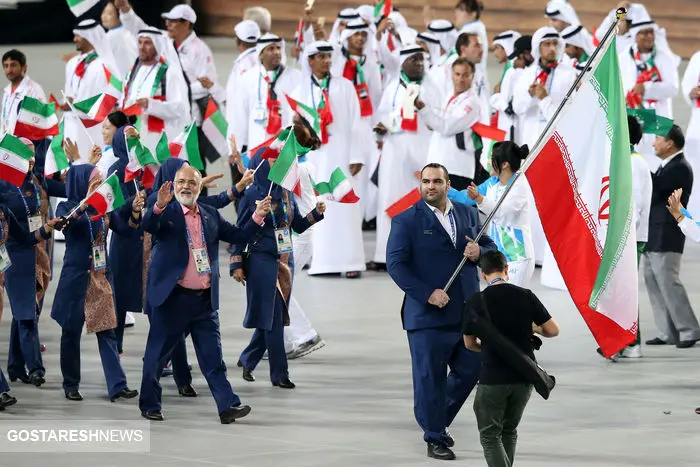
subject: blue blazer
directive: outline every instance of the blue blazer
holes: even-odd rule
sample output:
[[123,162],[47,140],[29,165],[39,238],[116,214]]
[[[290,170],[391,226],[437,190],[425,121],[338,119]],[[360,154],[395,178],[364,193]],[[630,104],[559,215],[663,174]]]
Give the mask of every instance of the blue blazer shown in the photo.
[[[187,240],[186,225],[181,205],[175,200],[171,201],[160,215],[154,213],[155,198],[149,202],[142,223],[143,229],[152,234],[154,241],[147,283],[147,295],[149,304],[154,307],[161,306],[172,292],[185,271],[189,260],[190,250]],[[202,219],[208,254],[212,271],[211,284],[211,300],[213,310],[219,310],[219,240],[231,243],[246,243],[256,235],[260,228],[251,218],[240,228],[227,222],[214,207],[198,202],[198,208]]]
[[[433,291],[444,287],[463,257],[463,253],[467,243],[466,237],[475,238],[482,227],[476,208],[453,202],[456,231],[456,248],[452,243],[450,236],[423,200],[417,204],[393,218],[387,246],[387,269],[394,282],[406,293],[402,307],[402,323],[406,331],[442,327],[460,330],[464,302],[474,293],[479,291],[479,281],[476,263],[468,262],[462,270],[458,279],[447,292],[451,300],[446,307],[441,309],[429,304],[428,300]],[[496,244],[485,234],[479,241],[482,252],[496,249]]]

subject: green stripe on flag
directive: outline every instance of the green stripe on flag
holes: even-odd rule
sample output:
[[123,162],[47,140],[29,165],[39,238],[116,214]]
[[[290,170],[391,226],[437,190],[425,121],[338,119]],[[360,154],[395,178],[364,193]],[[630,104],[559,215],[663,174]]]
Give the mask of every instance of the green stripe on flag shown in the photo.
[[335,188],[347,179],[341,168],[339,167],[332,172],[329,182],[321,182],[315,185],[315,187],[319,195],[329,194],[333,194]]
[[168,144],[167,136],[165,132],[163,132],[159,140],[155,149],[156,153],[156,158],[160,164],[171,158],[170,150]]
[[225,137],[228,131],[228,124],[226,120],[223,116],[221,112],[217,110],[217,111],[210,116],[212,122],[221,134]]
[[377,4],[375,5],[373,14],[375,18],[381,16],[384,6],[386,0],[382,0]]
[[112,203],[112,210],[116,209],[122,206],[126,203],[123,193],[121,189],[121,185],[119,179],[116,174],[114,174],[107,178],[105,183],[109,186],[114,196]]
[[0,148],[16,155],[26,160],[30,160],[34,155],[33,151],[18,138],[8,133],[0,140]]
[[270,169],[268,177],[269,180],[288,189],[291,189],[285,185],[284,182],[289,172],[297,162],[298,144],[294,132],[289,132],[289,135],[276,160]]
[[634,219],[633,212],[632,169],[629,149],[630,145],[627,121],[626,103],[623,90],[616,44],[614,36],[590,79],[598,93],[600,105],[606,110],[607,124],[607,134],[611,144],[610,165],[610,190],[609,220],[604,248],[600,266],[589,304],[595,310],[599,300],[618,262],[622,256]]
[[55,115],[55,106],[52,104],[45,104],[35,98],[29,97],[28,96],[23,99],[21,107],[23,109],[44,117],[49,117]]
[[92,108],[96,102],[103,96],[100,94],[97,95],[79,102],[73,103],[73,106],[78,110],[86,114],[89,114]]

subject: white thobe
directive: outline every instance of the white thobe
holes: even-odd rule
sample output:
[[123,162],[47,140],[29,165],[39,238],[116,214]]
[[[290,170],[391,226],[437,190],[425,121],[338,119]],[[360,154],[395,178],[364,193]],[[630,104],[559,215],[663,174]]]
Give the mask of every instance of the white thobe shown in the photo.
[[[260,62],[255,46],[239,54],[233,62],[233,66],[228,78],[226,89],[227,99],[226,116],[228,122],[233,122],[235,119],[234,103],[239,97],[241,90],[239,83],[244,74],[258,66]],[[227,137],[233,135],[233,126],[229,124]]]
[[[700,85],[700,52],[696,52],[691,58],[683,77],[681,85],[683,98],[691,106],[691,114],[690,119],[686,133],[686,140],[684,150],[684,154],[691,165],[694,175],[700,180],[700,99],[690,99],[690,94],[692,90]],[[691,213],[700,213],[700,193],[690,197],[688,209]]]
[[[373,261],[377,263],[386,263],[386,248],[391,226],[391,219],[386,213],[386,209],[420,185],[414,174],[425,166],[425,155],[427,151],[431,132],[421,117],[417,116],[418,131],[414,132],[401,131],[401,111],[407,91],[398,78],[391,81],[386,87],[378,111],[378,119],[388,131],[384,137],[378,176],[378,204],[376,238],[376,244]],[[421,94],[424,94],[422,85]]]
[[[258,65],[247,73],[242,75],[236,86],[236,97],[229,105],[230,113],[229,132],[236,136],[236,144],[240,151],[244,145],[250,150],[275,135],[271,135],[266,132],[269,117],[267,109],[268,99],[268,84],[265,80],[266,76],[272,79],[262,65]],[[290,94],[298,87],[300,79],[300,73],[297,69],[284,68],[275,85],[275,90],[282,110],[282,129],[288,121],[291,125],[292,112],[285,95]]]
[[637,153],[632,153],[632,160],[633,186],[633,196],[635,216],[636,232],[636,242],[647,242],[649,230],[649,221],[653,183],[649,167],[643,156]]
[[35,98],[46,103],[46,97],[42,87],[28,76],[25,76],[13,92],[11,83],[4,88],[0,118],[0,134],[7,133],[13,134],[15,127],[21,102],[26,96]]
[[[654,62],[660,73],[661,81],[644,83],[645,92],[643,98],[642,107],[650,109],[654,109],[658,115],[673,119],[672,100],[679,91],[678,69],[674,57],[661,50],[657,49]],[[639,72],[631,52],[637,49],[629,48],[619,54],[620,70],[624,93],[627,94],[635,85]],[[656,171],[661,161],[656,155],[652,145],[656,135],[646,134],[636,149],[646,158],[652,172]],[[645,60],[650,56],[642,53],[642,59]],[[657,102],[648,102],[652,100]]]
[[[355,163],[365,163],[364,154],[355,150],[355,142],[369,135],[362,135],[357,131],[360,127],[360,113],[357,95],[353,85],[346,79],[332,75],[329,85],[329,98],[333,121],[329,126],[329,142],[317,150],[309,152],[307,156],[315,167],[314,181],[318,182],[330,180],[330,176],[336,168],[340,168],[353,185],[358,184],[349,175],[349,165]],[[312,263],[309,274],[341,273],[365,270],[365,265],[362,228],[362,213],[359,203],[350,204],[329,202],[325,214],[325,219],[314,227]],[[293,93],[292,97],[305,105],[317,108],[321,100],[321,90],[309,79],[304,79]]]
[[[522,136],[522,126],[519,118],[517,114],[511,116],[506,114],[506,110],[510,106],[513,99],[514,88],[523,69],[510,67],[505,73],[501,82],[500,92],[492,95],[490,101],[492,110],[498,112],[498,128],[506,132],[506,140],[513,139],[516,143],[521,144]],[[513,134],[514,138],[511,138],[511,127],[513,127]]]
[[123,26],[119,26],[107,31],[106,36],[109,45],[111,49],[118,68],[118,74],[117,78],[122,82],[126,75],[132,67],[138,57],[138,41],[132,32]]

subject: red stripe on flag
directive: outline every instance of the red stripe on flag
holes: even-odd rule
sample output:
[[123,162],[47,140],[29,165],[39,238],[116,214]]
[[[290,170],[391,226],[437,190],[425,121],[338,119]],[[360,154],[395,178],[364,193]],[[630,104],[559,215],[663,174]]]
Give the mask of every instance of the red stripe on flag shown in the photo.
[[216,104],[212,98],[210,98],[207,106],[204,118],[204,120],[208,119],[208,118],[219,110]]
[[85,202],[95,208],[98,212],[98,214],[90,217],[94,220],[102,217],[106,213],[107,207],[107,202],[105,198],[99,193],[95,193],[89,197]]
[[26,172],[19,171],[11,166],[1,163],[0,164],[0,179],[8,182],[18,187],[22,186],[24,181],[27,176]]
[[179,157],[181,151],[183,146],[181,143],[175,142],[169,142],[168,145],[170,152],[171,156],[176,158]]
[[505,140],[506,132],[497,128],[498,127],[488,126],[481,123],[475,123],[471,128],[474,132],[483,138],[501,142]]
[[15,126],[14,132],[14,136],[21,137],[25,137],[31,140],[36,141],[41,140],[50,136],[54,136],[58,134],[59,130],[58,125],[54,125],[53,127],[47,129],[43,129],[18,121]]
[[392,218],[416,204],[421,200],[421,194],[418,188],[416,188],[410,192],[406,195],[390,206],[385,211],[390,218]]
[[128,116],[132,116],[135,115],[137,116],[142,114],[142,110],[143,110],[138,104],[134,104],[122,110],[122,112]]
[[353,204],[359,201],[361,199],[355,194],[354,190],[351,190],[351,191],[342,197],[338,202],[343,203],[349,204]]
[[623,329],[606,316],[590,308],[589,303],[601,261],[594,239],[587,222],[597,222],[596,216],[590,212],[588,221],[577,207],[576,198],[579,194],[574,191],[565,162],[565,155],[555,140],[556,133],[546,144],[527,170],[526,175],[532,190],[545,234],[568,290],[574,302],[604,354],[609,357],[633,341],[636,336]]

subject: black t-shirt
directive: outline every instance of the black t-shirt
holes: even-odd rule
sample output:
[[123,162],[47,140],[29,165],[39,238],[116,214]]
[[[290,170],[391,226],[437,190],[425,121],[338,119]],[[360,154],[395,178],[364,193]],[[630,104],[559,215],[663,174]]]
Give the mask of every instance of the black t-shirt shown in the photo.
[[[544,306],[532,291],[510,284],[503,284],[490,286],[482,292],[489,311],[492,325],[505,337],[535,361],[534,352],[531,341],[533,321],[538,327],[552,318]],[[488,342],[482,342],[483,361],[479,383],[488,385],[529,383],[526,379],[505,361],[495,354],[489,351]],[[482,310],[480,295],[477,293],[469,299],[465,311],[463,331],[464,335],[476,335],[470,327],[470,321],[468,315],[473,309]]]

